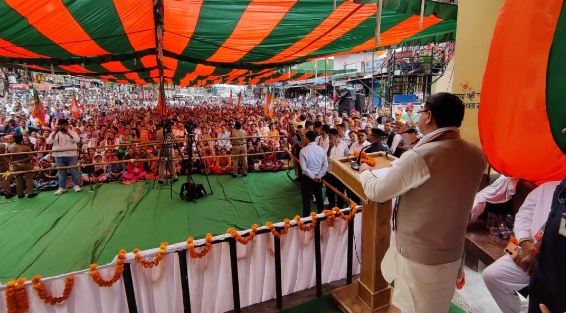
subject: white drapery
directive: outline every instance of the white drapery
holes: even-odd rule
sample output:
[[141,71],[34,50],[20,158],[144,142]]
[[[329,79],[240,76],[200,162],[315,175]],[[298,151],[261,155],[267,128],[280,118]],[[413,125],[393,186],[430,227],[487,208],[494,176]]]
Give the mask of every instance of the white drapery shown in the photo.
[[[224,242],[213,245],[211,251],[203,259],[193,259],[187,254],[187,263],[191,306],[192,312],[201,312],[205,313],[224,312],[233,309],[232,282],[229,243]],[[186,249],[186,243],[179,243],[168,247],[166,256],[158,267],[147,270],[133,260],[133,254],[129,253],[126,260],[131,265],[132,279],[135,292],[137,308],[140,313],[160,313],[183,312],[183,298],[180,274],[179,259],[176,251]],[[44,304],[30,284],[26,285],[31,313],[118,313],[128,312],[128,307],[123,278],[109,288],[97,286],[87,271],[75,272],[75,282],[71,295],[65,303],[56,305]],[[248,245],[237,244],[239,287],[241,308],[275,298],[275,260],[272,233],[258,234]],[[314,232],[302,232],[298,227],[292,227],[286,235],[281,236],[281,256],[282,294],[286,295],[315,286],[315,263]],[[347,222],[338,218],[333,227],[328,227],[325,221],[320,221],[322,270],[322,282],[326,283],[345,278],[347,263]],[[356,255],[361,256],[361,223],[362,213],[357,213],[354,224],[355,248],[353,259],[353,274],[359,273],[359,261]],[[44,284],[54,297],[62,294],[66,275],[45,279]],[[114,264],[98,267],[102,277],[109,278],[114,272]],[[5,293],[5,286],[1,286],[0,312],[6,312]],[[157,249],[143,251],[142,255],[149,259],[157,253]],[[202,244],[205,240],[196,240],[195,246]],[[223,235],[214,238],[224,238],[229,235]],[[274,226],[283,226],[280,222]]]

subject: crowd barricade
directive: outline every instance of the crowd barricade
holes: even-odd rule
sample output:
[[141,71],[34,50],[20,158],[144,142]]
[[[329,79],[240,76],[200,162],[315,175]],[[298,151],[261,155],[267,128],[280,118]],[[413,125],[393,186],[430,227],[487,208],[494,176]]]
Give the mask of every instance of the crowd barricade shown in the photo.
[[361,207],[352,203],[348,209],[334,208],[319,214],[312,212],[311,216],[302,218],[298,216],[275,224],[268,222],[263,226],[253,225],[250,229],[242,231],[228,229],[226,234],[215,236],[208,234],[204,239],[194,240],[191,236],[184,242],[172,244],[161,243],[158,248],[142,251],[137,250],[127,253],[122,249],[110,264],[99,266],[92,263],[89,269],[47,278],[35,276],[30,280],[15,279],[0,286],[0,312],[79,312],[83,313],[138,312],[146,313],[197,312],[207,313],[232,311],[240,312],[241,308],[275,298],[277,307],[282,308],[284,296],[316,286],[317,295],[322,295],[322,284],[346,278],[346,283],[351,283],[353,275],[359,273],[360,265]]
[[[0,157],[9,158],[13,156],[20,155],[50,154],[55,152],[62,152],[77,151],[79,156],[88,150],[105,150],[113,148],[134,147],[161,146],[169,144],[164,142],[153,141],[149,142],[144,142],[94,147],[86,147],[70,149],[46,150],[32,151],[28,152],[8,153],[0,154]],[[29,173],[36,173],[46,171],[77,168],[80,170],[81,167],[124,163],[143,162],[152,162],[160,160],[158,155],[151,158],[124,159],[115,161],[105,161],[97,163],[81,163],[79,158],[77,165],[69,166],[58,166],[46,168],[41,168],[30,170],[26,170],[1,173],[0,179],[6,179],[13,175]],[[272,154],[285,153],[287,150],[278,150],[274,151],[269,151],[258,153],[232,154],[227,154],[226,157],[236,157],[263,156],[267,154]],[[213,138],[206,140],[197,140],[196,143],[222,140],[226,140],[246,138],[256,138],[260,139],[265,138],[274,138],[267,136],[257,136],[251,137],[246,137]],[[214,159],[219,157],[219,155],[201,156],[195,151],[193,154],[193,159]],[[179,161],[186,160],[188,152],[183,155],[171,158],[167,158],[167,161]],[[175,142],[185,142],[185,139],[180,139]],[[7,162],[12,163],[9,159]],[[282,135],[278,137],[286,137]],[[162,161],[166,158],[161,158]]]

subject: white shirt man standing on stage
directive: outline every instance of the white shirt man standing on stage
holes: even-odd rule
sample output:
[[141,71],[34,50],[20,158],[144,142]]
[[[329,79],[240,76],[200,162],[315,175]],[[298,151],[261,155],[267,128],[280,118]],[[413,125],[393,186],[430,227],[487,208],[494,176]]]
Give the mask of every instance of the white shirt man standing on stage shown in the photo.
[[[78,156],[77,145],[80,141],[80,138],[76,132],[68,128],[68,121],[64,119],[60,119],[55,129],[46,140],[46,144],[51,144],[53,150],[68,150],[70,151],[54,152],[52,154],[55,158],[57,167],[72,166],[77,166]],[[60,195],[66,191],[67,169],[60,169],[58,172],[58,178],[59,188],[55,191],[54,195]],[[75,192],[81,192],[80,183],[80,176],[76,167],[74,167],[68,170],[70,171]]]
[[484,269],[482,275],[485,283],[488,289],[503,313],[517,313],[521,312],[521,303],[519,297],[516,292],[528,286],[530,281],[535,259],[529,252],[535,247],[535,235],[541,230],[547,219],[551,208],[553,195],[560,181],[553,181],[542,184],[531,192],[526,198],[524,202],[515,216],[514,229],[514,233],[519,242],[520,249],[513,256],[506,254]]
[[300,165],[302,170],[301,190],[303,205],[303,216],[309,216],[312,197],[314,195],[319,213],[323,211],[324,200],[322,194],[322,180],[328,169],[328,164],[327,153],[322,147],[318,146],[315,142],[317,135],[315,131],[308,131],[305,136],[306,136],[308,143],[304,148],[302,148],[299,154]]
[[439,93],[428,98],[423,109],[419,111],[419,129],[426,135],[413,149],[404,153],[400,159],[396,160],[384,175],[375,176],[366,164],[361,166],[360,180],[368,199],[378,202],[383,202],[399,196],[392,214],[392,222],[394,239],[381,264],[382,272],[385,279],[390,282],[394,281],[393,304],[406,313],[447,313],[453,295],[464,249],[464,238],[474,197],[478,190],[486,162],[479,148],[461,139],[458,130],[463,120],[465,108],[463,103],[457,96],[447,93]]

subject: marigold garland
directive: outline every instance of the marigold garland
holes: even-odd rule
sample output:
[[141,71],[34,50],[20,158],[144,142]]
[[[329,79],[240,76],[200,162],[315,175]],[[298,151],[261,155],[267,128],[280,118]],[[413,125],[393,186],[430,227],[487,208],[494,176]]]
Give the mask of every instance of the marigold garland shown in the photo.
[[229,228],[227,231],[228,235],[229,234],[236,240],[240,243],[245,245],[247,244],[254,239],[259,227],[257,224],[253,224],[251,229],[247,237],[244,237],[240,235],[238,231],[237,231],[233,228]]
[[90,268],[90,275],[93,280],[101,287],[110,287],[120,279],[124,269],[124,265],[126,253],[125,249],[121,249],[117,257],[117,261],[114,274],[110,280],[104,280],[98,272],[96,263],[91,264],[89,268]]
[[212,244],[212,235],[211,233],[207,233],[205,239],[205,243],[204,247],[200,252],[196,251],[195,247],[194,246],[194,238],[192,237],[188,237],[186,243],[187,241],[187,247],[191,258],[201,258],[207,255],[210,250],[211,250]]
[[326,222],[327,226],[332,227],[334,226],[334,221],[335,223],[336,217],[334,211],[335,208],[331,209],[333,210],[323,210],[323,212],[326,216]]
[[149,261],[147,261],[141,256],[140,251],[138,248],[134,249],[133,252],[135,256],[135,261],[139,264],[143,266],[145,268],[153,268],[154,266],[158,266],[163,259],[165,257],[168,244],[167,242],[162,242],[159,247],[159,249],[153,260]]
[[270,222],[269,221],[265,224],[270,230],[275,237],[280,238],[280,236],[285,235],[288,231],[290,227],[290,220],[287,218],[285,218],[284,221],[284,225],[282,230],[281,231],[277,231],[276,227]]
[[7,313],[26,313],[29,309],[29,304],[26,290],[24,285],[26,280],[25,278],[17,278],[19,279],[9,281],[7,285],[5,293],[7,308]]
[[361,158],[359,153],[355,155],[356,158],[360,157],[360,162],[363,163],[365,163],[372,167],[375,166],[376,162],[375,159],[372,158],[367,155],[367,153],[363,152],[362,151],[361,156]]
[[73,275],[67,276],[65,279],[65,286],[63,291],[63,295],[59,297],[54,297],[50,295],[46,288],[43,284],[39,275],[37,275],[32,278],[32,285],[41,300],[42,300],[46,303],[53,305],[60,303],[62,303],[68,299],[73,288],[75,279]]
[[350,206],[350,214],[346,215],[338,208],[336,207],[331,210],[337,215],[335,216],[337,216],[341,218],[345,221],[348,222],[354,217],[357,212],[357,205],[353,203]]
[[311,212],[310,215],[312,223],[308,226],[304,226],[304,223],[299,215],[297,215],[293,218],[297,223],[300,230],[303,231],[307,232],[312,231],[315,227],[317,223],[317,213],[315,212]]

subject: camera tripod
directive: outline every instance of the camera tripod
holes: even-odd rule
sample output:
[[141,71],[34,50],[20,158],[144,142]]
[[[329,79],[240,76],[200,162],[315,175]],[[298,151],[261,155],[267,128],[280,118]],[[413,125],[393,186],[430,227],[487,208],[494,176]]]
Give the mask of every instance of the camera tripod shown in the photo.
[[[159,150],[158,165],[158,175],[153,181],[152,188],[155,188],[155,183],[157,179],[161,185],[164,179],[167,180],[170,190],[170,197],[173,198],[173,183],[176,179],[176,173],[174,157],[174,151],[177,151],[181,159],[183,155],[181,150],[174,138],[170,130],[164,127],[163,130],[163,141]],[[162,173],[161,168],[163,163],[165,164],[165,168],[164,177],[161,176]]]
[[199,159],[203,164],[203,172],[205,176],[209,189],[208,193],[201,184],[196,184],[192,178],[193,156],[194,133],[192,128],[186,126],[187,130],[187,140],[188,158],[186,162],[183,163],[187,165],[186,166],[187,181],[182,186],[180,194],[181,199],[189,201],[195,200],[202,197],[213,194],[213,192],[208,175],[205,168],[204,162],[201,155],[199,147],[195,144],[197,154]]

